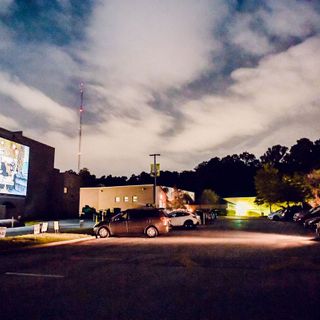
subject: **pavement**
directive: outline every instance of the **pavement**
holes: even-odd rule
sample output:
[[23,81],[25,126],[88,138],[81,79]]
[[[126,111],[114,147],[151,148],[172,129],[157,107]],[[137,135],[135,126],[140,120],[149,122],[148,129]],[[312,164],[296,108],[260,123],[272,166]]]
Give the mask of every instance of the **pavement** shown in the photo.
[[218,219],[215,223],[190,230],[176,229],[165,235],[150,239],[142,236],[130,237],[113,237],[105,239],[94,239],[61,246],[36,248],[12,253],[1,257],[0,272],[0,283],[1,319],[20,319],[81,320],[94,319],[125,320],[132,319],[137,320],[152,319],[173,320],[177,319],[192,320],[244,320],[320,320],[319,300],[320,301],[319,254],[320,242],[314,240],[314,235],[295,223],[270,221],[266,219]]
[[[62,232],[74,229],[88,229],[93,228],[95,222],[91,220],[68,219],[66,220],[55,220],[59,222],[59,231]],[[13,227],[15,228],[7,227],[6,236],[14,236],[32,234],[34,233],[34,226],[33,226]],[[250,219],[247,217],[223,216],[218,218],[219,219],[245,220]],[[54,232],[54,220],[50,221],[42,221],[44,222],[48,222],[48,232]],[[1,225],[11,226],[12,219],[1,219],[0,222]]]

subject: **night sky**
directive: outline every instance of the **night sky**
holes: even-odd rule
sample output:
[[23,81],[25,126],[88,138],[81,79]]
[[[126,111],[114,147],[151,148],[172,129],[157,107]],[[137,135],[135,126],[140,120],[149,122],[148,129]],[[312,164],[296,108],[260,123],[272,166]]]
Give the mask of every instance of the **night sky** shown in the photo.
[[302,136],[313,140],[320,139],[320,1],[271,0],[265,1],[203,0],[0,0],[0,126],[10,130],[22,130],[26,136],[56,147],[56,167],[62,170],[77,169],[80,94],[79,83],[85,83],[81,167],[87,167],[94,174],[128,175],[149,170],[150,153],[160,153],[161,170],[191,170],[199,163],[214,157],[247,151],[259,156],[269,147],[276,144],[291,146]]

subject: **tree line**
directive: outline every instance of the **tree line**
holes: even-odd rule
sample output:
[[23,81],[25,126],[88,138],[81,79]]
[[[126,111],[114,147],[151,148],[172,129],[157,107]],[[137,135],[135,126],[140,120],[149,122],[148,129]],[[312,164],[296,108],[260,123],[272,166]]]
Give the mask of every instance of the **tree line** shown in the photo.
[[[228,155],[222,158],[214,157],[197,165],[193,170],[179,172],[175,171],[161,171],[157,181],[159,185],[179,188],[195,192],[197,201],[199,201],[204,190],[212,190],[221,197],[257,196],[257,201],[261,203],[275,203],[287,199],[292,200],[308,198],[312,192],[310,186],[317,184],[317,171],[320,167],[320,139],[313,142],[306,138],[302,138],[289,148],[285,146],[277,145],[271,147],[258,159],[254,154],[246,152],[239,154]],[[133,174],[129,177],[121,176],[104,175],[98,178],[86,168],[79,171],[82,187],[112,186],[119,185],[153,184],[153,179],[149,173],[143,171],[137,175]],[[314,178],[309,178],[309,188],[306,184],[307,176]]]

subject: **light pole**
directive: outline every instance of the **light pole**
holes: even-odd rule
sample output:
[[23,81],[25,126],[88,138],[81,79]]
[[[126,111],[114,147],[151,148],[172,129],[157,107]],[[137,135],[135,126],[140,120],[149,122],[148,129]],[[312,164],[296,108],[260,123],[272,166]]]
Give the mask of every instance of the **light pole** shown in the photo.
[[154,158],[153,167],[154,182],[153,191],[153,203],[155,207],[157,206],[156,203],[156,195],[157,179],[157,164],[156,157],[161,155],[159,154],[151,154],[148,156],[150,156]]

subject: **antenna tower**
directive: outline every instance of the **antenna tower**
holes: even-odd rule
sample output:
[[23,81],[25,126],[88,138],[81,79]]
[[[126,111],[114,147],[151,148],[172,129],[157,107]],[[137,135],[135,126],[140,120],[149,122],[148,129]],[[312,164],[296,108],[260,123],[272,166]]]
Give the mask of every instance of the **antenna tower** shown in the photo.
[[78,173],[80,172],[81,160],[81,152],[82,134],[82,122],[83,106],[83,100],[84,88],[84,84],[82,81],[80,84],[80,100],[79,117],[79,138],[78,155]]

